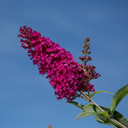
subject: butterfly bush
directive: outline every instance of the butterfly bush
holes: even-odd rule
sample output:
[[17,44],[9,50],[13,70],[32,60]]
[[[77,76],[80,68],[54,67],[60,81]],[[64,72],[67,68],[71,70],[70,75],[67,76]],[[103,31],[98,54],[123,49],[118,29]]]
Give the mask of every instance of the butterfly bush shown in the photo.
[[[83,92],[88,90],[91,91],[95,91],[93,85],[88,82],[91,81],[89,80],[98,78],[100,76],[99,74],[95,72],[95,67],[90,65],[86,64],[87,61],[91,60],[91,58],[87,56],[81,57],[80,59],[85,62],[84,63],[83,65],[75,61],[72,54],[61,47],[58,43],[54,43],[53,41],[48,38],[44,37],[42,37],[40,33],[36,31],[32,30],[33,29],[26,26],[20,27],[20,28],[18,37],[23,38],[19,41],[23,44],[20,45],[25,49],[28,49],[28,55],[33,62],[33,64],[38,66],[39,72],[42,75],[47,74],[46,78],[48,78],[51,85],[54,88],[55,92],[54,92],[57,97],[58,100],[64,98],[70,101],[78,97],[81,91]],[[87,48],[81,52],[88,54],[91,53],[88,51],[89,47],[88,48],[89,44],[87,43],[84,44],[83,48]],[[88,42],[87,38],[85,42]]]

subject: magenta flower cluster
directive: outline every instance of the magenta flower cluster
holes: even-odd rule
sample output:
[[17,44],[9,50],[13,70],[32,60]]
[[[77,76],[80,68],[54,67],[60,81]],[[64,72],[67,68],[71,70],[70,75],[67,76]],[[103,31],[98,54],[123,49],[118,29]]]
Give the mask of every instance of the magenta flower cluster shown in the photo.
[[71,53],[62,48],[58,43],[55,43],[48,38],[44,37],[41,37],[41,34],[38,32],[31,30],[33,29],[25,26],[22,27],[21,26],[19,32],[21,33],[17,36],[23,38],[19,41],[22,43],[22,47],[25,49],[28,49],[28,55],[31,59],[33,62],[33,64],[38,66],[39,72],[39,73],[43,75],[46,74],[48,75],[46,77],[48,78],[51,85],[54,89],[57,96],[57,99],[61,99],[64,98],[68,100],[69,101],[75,99],[80,91],[87,91],[87,87],[90,91],[94,91],[93,84],[92,86],[89,82],[90,79],[88,74],[87,76],[83,69],[82,69],[78,67],[82,67],[82,65],[76,62],[73,57]]

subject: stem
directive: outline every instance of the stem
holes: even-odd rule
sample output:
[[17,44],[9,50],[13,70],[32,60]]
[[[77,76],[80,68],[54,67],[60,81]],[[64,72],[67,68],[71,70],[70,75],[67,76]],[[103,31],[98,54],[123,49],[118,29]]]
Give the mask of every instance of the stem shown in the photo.
[[91,101],[91,97],[89,89],[87,86],[88,94],[88,95]]
[[96,106],[103,112],[106,112],[98,105],[91,99],[91,101],[90,102]]
[[111,119],[113,122],[117,124],[123,128],[128,128],[126,127],[118,121],[114,119]]
[[[85,93],[81,91],[81,94],[85,96],[84,99],[85,99],[90,102],[96,106],[103,112],[105,112],[102,108],[91,99],[90,100],[90,96],[89,98]],[[126,127],[118,121],[115,119],[111,119],[114,123],[118,125],[122,128],[128,128]]]
[[87,99],[85,100],[90,101],[90,99],[84,92],[80,91],[83,96],[85,96],[84,99]]

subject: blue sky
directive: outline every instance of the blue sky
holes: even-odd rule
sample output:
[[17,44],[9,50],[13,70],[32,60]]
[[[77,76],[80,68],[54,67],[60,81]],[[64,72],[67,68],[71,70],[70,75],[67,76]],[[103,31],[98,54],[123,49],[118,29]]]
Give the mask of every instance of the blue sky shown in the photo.
[[[82,118],[77,120],[74,119],[81,111],[81,110],[69,104],[67,104],[65,100],[59,101],[55,97],[53,88],[49,84],[47,79],[43,76],[39,75],[37,67],[32,64],[32,62],[27,55],[27,51],[22,48],[17,36],[20,26],[25,25],[31,27],[35,30],[41,32],[42,36],[50,37],[54,42],[58,42],[61,46],[72,53],[76,61],[80,62],[78,58],[81,54],[82,47],[85,37],[90,37],[91,49],[92,53],[91,55],[93,59],[91,63],[96,66],[96,71],[102,74],[100,78],[91,82],[95,85],[96,91],[101,90],[109,91],[115,93],[120,88],[128,83],[127,67],[128,63],[128,0],[54,0],[21,0],[23,1],[15,0],[0,0],[0,55],[1,59],[0,64],[0,128],[46,128],[49,123],[55,128],[101,128],[109,128],[112,126],[108,126],[97,123],[93,117]],[[111,95],[101,93],[94,97],[95,102],[109,108],[112,97]],[[128,96],[126,96],[116,109],[123,114],[128,119],[128,114],[127,110],[128,106]],[[86,101],[82,101],[80,102],[87,103]]]

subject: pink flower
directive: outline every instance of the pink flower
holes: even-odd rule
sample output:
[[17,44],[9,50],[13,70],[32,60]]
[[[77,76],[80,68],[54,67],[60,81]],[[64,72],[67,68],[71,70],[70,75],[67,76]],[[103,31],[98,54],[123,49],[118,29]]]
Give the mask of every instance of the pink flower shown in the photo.
[[[54,89],[55,91],[55,95],[57,95],[57,99],[61,99],[64,98],[68,100],[69,101],[75,99],[80,91],[87,91],[87,87],[90,91],[94,91],[93,85],[90,84],[89,81],[91,77],[89,76],[95,76],[96,78],[97,74],[95,73],[94,75],[94,71],[89,74],[85,73],[83,69],[81,69],[82,65],[76,62],[73,57],[71,53],[60,47],[61,46],[57,43],[55,43],[48,38],[44,37],[41,37],[41,34],[38,32],[32,30],[32,28],[29,28],[25,26],[22,27],[21,26],[19,32],[21,33],[17,36],[22,38],[24,38],[19,41],[23,44],[21,45],[24,49],[28,49],[28,55],[31,59],[33,62],[33,64],[38,66],[39,72],[39,73],[43,75],[46,74],[48,75],[46,76],[49,80],[49,82]],[[88,70],[89,69],[88,66],[87,69]]]

